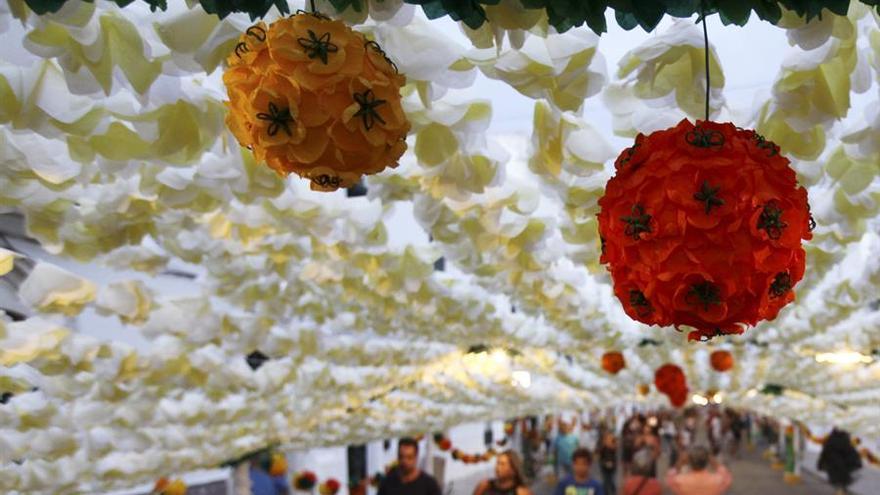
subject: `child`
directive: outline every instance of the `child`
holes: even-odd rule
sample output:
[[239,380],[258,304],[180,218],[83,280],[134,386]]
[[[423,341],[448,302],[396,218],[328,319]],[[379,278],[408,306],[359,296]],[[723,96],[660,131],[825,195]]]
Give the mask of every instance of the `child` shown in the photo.
[[561,480],[554,491],[554,495],[605,495],[601,483],[595,480],[590,478],[590,473],[592,461],[592,456],[589,450],[585,448],[577,448],[572,455],[572,475],[566,477]]

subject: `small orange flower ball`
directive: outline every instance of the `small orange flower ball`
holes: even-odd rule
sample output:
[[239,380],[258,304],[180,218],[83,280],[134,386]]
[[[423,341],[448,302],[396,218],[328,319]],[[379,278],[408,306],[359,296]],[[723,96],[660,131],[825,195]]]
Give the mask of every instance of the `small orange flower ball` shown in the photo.
[[319,486],[319,491],[321,495],[336,495],[341,487],[340,483],[336,479],[330,478]]
[[286,458],[283,454],[277,453],[273,453],[269,470],[269,474],[274,477],[282,476],[286,475],[288,467],[287,463]]
[[638,385],[637,390],[640,396],[647,396],[650,391],[650,386],[647,384],[642,383]]
[[734,365],[734,359],[730,352],[723,350],[715,350],[710,355],[710,364],[713,369],[719,372],[725,372],[731,369]]
[[182,480],[178,479],[170,481],[166,478],[160,478],[155,484],[153,490],[153,494],[164,495],[186,495],[187,486]]
[[603,354],[602,359],[602,368],[610,374],[616,374],[626,366],[624,357],[622,353],[615,351],[611,351]]
[[223,76],[229,98],[226,123],[240,144],[252,150],[255,157],[283,176],[294,173],[310,180],[313,190],[330,191],[354,185],[365,174],[374,174],[395,166],[406,149],[405,139],[410,127],[401,105],[400,89],[406,81],[378,45],[339,21],[312,13],[299,13],[267,25],[261,22],[246,30],[227,62],[229,66]]

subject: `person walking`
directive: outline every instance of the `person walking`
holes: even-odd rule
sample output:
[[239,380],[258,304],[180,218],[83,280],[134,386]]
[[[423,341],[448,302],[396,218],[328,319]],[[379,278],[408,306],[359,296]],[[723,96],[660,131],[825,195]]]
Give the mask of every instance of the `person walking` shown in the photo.
[[486,480],[480,483],[474,491],[474,495],[532,495],[523,472],[522,463],[518,455],[510,449],[497,456],[495,468],[495,478]]
[[577,436],[572,432],[573,428],[573,424],[560,419],[559,426],[559,432],[553,444],[554,468],[557,478],[568,476],[572,474],[572,470],[573,454],[579,445]]
[[624,474],[628,473],[632,459],[637,449],[637,441],[642,430],[642,422],[638,416],[633,416],[626,421],[623,426],[622,439],[622,461]]
[[588,449],[584,448],[577,448],[572,455],[572,473],[561,480],[557,485],[554,491],[553,495],[604,495],[606,494],[601,483],[591,478],[590,474],[592,463],[592,455]]
[[704,446],[696,446],[680,457],[678,464],[669,470],[666,476],[666,484],[675,495],[720,495],[726,492],[732,483],[732,476],[725,466],[717,461],[715,457],[710,455],[709,449]]
[[[652,474],[652,470],[655,465],[654,460],[648,450],[641,450],[634,455],[630,474],[624,478],[621,490],[619,495],[661,495],[662,491],[662,487],[660,483]],[[606,490],[606,493],[613,494],[610,490]]]
[[649,472],[652,477],[657,477],[656,464],[661,454],[661,448],[660,441],[658,437],[651,426],[646,424],[636,442],[636,452],[644,451],[648,452],[652,460]]
[[817,464],[819,470],[826,472],[829,482],[836,490],[836,495],[842,495],[848,493],[848,487],[853,481],[853,473],[862,467],[862,462],[859,454],[853,445],[848,432],[834,428],[824,442]]
[[602,480],[604,490],[608,495],[612,495],[616,494],[616,480],[618,460],[617,459],[617,440],[615,436],[611,431],[606,431],[603,436],[600,444],[597,449],[597,454]]
[[419,449],[418,442],[411,438],[404,438],[399,441],[397,455],[398,465],[381,482],[378,489],[378,495],[441,495],[441,490],[435,478],[421,471],[418,467],[418,455]]
[[274,481],[268,472],[268,468],[271,461],[268,452],[263,451],[251,456],[249,460],[249,475],[251,491],[251,495],[278,495],[278,491]]

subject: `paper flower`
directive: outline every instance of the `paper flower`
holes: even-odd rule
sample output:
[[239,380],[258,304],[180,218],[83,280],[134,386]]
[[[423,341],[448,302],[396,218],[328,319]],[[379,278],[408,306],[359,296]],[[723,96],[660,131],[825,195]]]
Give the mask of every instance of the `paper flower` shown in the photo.
[[14,259],[18,256],[15,252],[0,248],[0,277],[8,273],[13,270],[14,264]]
[[603,354],[602,357],[602,368],[607,372],[611,374],[617,374],[618,372],[626,367],[626,362],[622,353],[615,351],[611,351]]
[[330,191],[355,184],[363,174],[374,174],[395,166],[406,148],[405,139],[410,127],[401,105],[400,89],[406,80],[377,44],[337,20],[331,20],[319,14],[302,13],[278,20],[269,26],[261,22],[249,28],[242,36],[228,60],[229,67],[223,77],[229,98],[226,123],[241,145],[250,148],[256,157],[282,176],[292,172],[309,179],[313,190]]
[[793,286],[805,275],[805,253],[800,241],[811,238],[811,220],[806,190],[798,186],[796,175],[776,146],[753,131],[739,129],[732,124],[682,120],[676,127],[637,137],[634,146],[624,151],[615,162],[616,175],[607,182],[605,195],[600,199],[599,230],[603,243],[601,262],[608,265],[616,293],[629,317],[647,324],[694,327],[688,338],[704,340],[720,334],[742,333],[746,325],[774,319],[781,308],[794,300]]
[[51,264],[39,262],[21,285],[19,289],[19,294],[26,303],[43,312],[58,312],[69,316],[73,316],[81,312],[85,305],[95,298],[96,288],[91,282],[63,269]]
[[734,358],[730,352],[723,350],[712,351],[710,355],[710,364],[713,369],[719,372],[725,372],[734,367]]

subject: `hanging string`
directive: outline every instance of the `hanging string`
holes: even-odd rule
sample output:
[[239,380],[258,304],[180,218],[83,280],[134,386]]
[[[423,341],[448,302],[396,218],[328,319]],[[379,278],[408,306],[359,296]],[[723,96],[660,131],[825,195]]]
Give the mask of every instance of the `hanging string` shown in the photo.
[[315,4],[315,0],[309,0],[310,4],[310,9],[312,13],[313,13],[317,12]]
[[704,39],[705,69],[706,86],[705,107],[705,120],[709,121],[710,104],[709,106],[710,96],[710,91],[711,85],[710,81],[709,54],[709,47],[706,18],[705,0],[701,1],[701,17],[703,29]]

